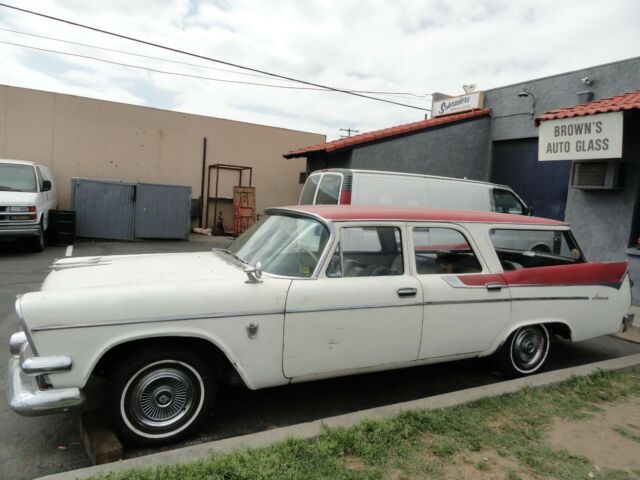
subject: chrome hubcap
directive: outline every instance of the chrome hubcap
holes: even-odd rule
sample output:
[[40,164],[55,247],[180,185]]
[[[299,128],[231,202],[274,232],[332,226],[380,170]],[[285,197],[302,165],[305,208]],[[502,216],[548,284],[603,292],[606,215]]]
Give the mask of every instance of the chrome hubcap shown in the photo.
[[135,419],[144,426],[152,428],[160,428],[170,426],[180,421],[188,412],[193,403],[194,394],[196,390],[194,382],[190,375],[178,368],[165,367],[153,370],[145,374],[136,382],[129,398],[129,409]]
[[517,332],[513,342],[513,360],[517,367],[523,370],[528,370],[534,368],[540,362],[544,355],[547,347],[547,339],[542,329],[538,327],[526,327]]

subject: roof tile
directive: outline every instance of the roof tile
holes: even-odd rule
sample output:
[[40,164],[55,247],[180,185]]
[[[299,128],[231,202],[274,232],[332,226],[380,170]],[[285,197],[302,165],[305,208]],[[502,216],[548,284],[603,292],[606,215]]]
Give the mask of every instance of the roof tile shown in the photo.
[[540,116],[536,117],[535,122],[537,127],[543,121],[581,116],[625,110],[640,109],[640,90],[636,90],[620,95],[593,101],[575,106],[552,110]]
[[444,116],[405,124],[365,133],[332,141],[326,143],[309,146],[289,151],[282,156],[286,158],[305,157],[307,154],[317,152],[327,152],[327,153],[357,145],[371,142],[396,136],[411,132],[415,132],[425,130],[437,126],[491,114],[491,108],[486,108],[463,113]]

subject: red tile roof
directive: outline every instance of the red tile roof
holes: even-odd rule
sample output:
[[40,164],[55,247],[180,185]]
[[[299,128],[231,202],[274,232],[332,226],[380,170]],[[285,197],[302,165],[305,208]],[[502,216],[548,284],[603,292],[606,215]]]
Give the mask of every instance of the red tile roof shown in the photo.
[[429,119],[383,129],[336,140],[325,143],[301,148],[287,152],[282,156],[285,158],[304,157],[313,152],[332,152],[337,150],[349,148],[354,146],[413,132],[424,130],[434,127],[490,114],[492,109],[486,108],[463,113],[455,114]]
[[550,111],[536,118],[535,123],[537,127],[543,121],[589,115],[600,113],[612,112],[625,110],[640,109],[640,89],[634,91],[625,93],[617,96],[589,102],[572,107],[568,107]]
[[499,223],[565,226],[565,222],[538,217],[501,213],[482,211],[456,210],[398,207],[334,205],[299,205],[286,207],[276,207],[267,209],[267,214],[283,211],[291,211],[312,214],[331,221],[381,220],[404,221],[436,221]]

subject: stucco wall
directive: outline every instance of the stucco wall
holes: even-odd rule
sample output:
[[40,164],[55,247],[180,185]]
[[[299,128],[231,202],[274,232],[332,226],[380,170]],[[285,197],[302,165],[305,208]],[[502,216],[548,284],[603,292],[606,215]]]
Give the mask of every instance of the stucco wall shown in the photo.
[[624,122],[625,149],[623,153],[624,171],[624,187],[620,190],[593,191],[570,188],[567,199],[566,220],[572,225],[572,229],[587,257],[591,261],[630,261],[630,278],[634,281],[633,294],[634,304],[640,304],[640,250],[629,248],[634,220],[634,215],[638,214],[637,198],[640,186],[640,141],[634,133],[640,129],[640,112],[626,112]]
[[354,149],[351,158],[350,167],[355,168],[406,172],[483,180],[487,179],[487,164],[489,152],[489,139],[490,120],[487,116],[409,135]]
[[[69,208],[70,180],[72,176],[170,184],[191,185],[194,199],[200,197],[203,144],[203,138],[207,137],[207,165],[222,163],[253,167],[253,184],[256,188],[257,212],[271,206],[297,203],[300,191],[299,173],[305,170],[304,159],[282,160],[282,152],[325,141],[325,135],[315,134],[240,122],[39,91],[0,85],[0,157],[37,161],[50,165],[53,170],[59,190],[60,208]],[[237,176],[221,174],[222,195],[229,195]],[[230,227],[232,220],[227,212],[224,223]],[[211,203],[209,224],[213,223],[213,207]],[[211,183],[211,197],[216,181],[213,177]]]

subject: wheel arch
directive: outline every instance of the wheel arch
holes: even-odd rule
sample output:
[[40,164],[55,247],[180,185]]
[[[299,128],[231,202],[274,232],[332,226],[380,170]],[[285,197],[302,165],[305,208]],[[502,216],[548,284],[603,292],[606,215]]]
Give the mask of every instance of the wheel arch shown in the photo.
[[480,354],[480,356],[486,356],[491,355],[499,350],[511,335],[515,331],[523,327],[537,325],[544,325],[547,329],[550,335],[555,334],[567,340],[572,341],[573,337],[571,327],[567,322],[557,319],[530,319],[514,324],[510,325],[502,331],[500,335],[496,339],[490,348]]
[[168,336],[153,336],[123,340],[113,344],[104,350],[91,370],[91,374],[103,376],[107,374],[112,365],[116,363],[116,360],[128,355],[134,355],[137,350],[160,345],[183,346],[187,348],[198,350],[203,355],[209,356],[216,371],[216,376],[221,383],[229,383],[234,377],[238,377],[243,384],[247,386],[247,380],[241,371],[220,346],[210,339],[194,336],[166,335]]

